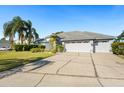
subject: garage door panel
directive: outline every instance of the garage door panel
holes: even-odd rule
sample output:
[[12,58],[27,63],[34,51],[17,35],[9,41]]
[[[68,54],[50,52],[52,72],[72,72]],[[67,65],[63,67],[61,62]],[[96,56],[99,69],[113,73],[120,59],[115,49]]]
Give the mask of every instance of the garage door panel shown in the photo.
[[98,43],[98,45],[94,47],[96,47],[96,50],[94,51],[99,52],[110,52],[111,50],[111,44],[107,43]]
[[67,43],[65,44],[66,52],[90,52],[91,50],[91,44],[89,43]]

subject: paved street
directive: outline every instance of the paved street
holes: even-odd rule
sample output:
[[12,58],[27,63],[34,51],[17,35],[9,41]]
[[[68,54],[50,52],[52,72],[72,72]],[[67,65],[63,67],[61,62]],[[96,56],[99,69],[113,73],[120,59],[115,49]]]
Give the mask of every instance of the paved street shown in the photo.
[[47,87],[45,86],[52,87],[109,87],[116,86],[114,87],[123,86],[124,88],[124,64],[124,60],[112,54],[106,53],[97,53],[93,54],[87,53],[59,53],[54,56],[50,57],[36,63],[32,63],[22,68],[21,67],[21,71],[9,76],[3,77],[5,78],[0,79],[0,86],[17,86],[26,87],[30,86],[41,87]]

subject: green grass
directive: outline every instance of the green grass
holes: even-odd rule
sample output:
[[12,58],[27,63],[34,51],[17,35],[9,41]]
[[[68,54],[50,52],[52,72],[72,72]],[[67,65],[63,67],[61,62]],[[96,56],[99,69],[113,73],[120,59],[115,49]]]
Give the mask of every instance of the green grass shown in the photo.
[[124,59],[124,55],[118,55],[119,57]]
[[11,69],[19,66],[24,65],[28,63],[36,61],[42,59],[49,57],[55,54],[52,53],[50,52],[40,52],[36,53],[28,52],[22,52],[8,51],[3,51],[5,52],[1,51],[0,52],[0,72],[3,71]]

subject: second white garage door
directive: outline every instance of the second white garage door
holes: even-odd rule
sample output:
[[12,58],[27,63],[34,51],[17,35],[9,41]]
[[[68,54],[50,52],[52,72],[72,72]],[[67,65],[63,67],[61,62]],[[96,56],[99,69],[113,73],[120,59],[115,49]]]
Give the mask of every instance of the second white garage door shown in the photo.
[[95,52],[98,53],[96,52],[100,52],[105,53],[103,52],[107,53],[110,53],[112,51],[111,46],[111,45],[113,41],[111,40],[107,42],[97,42],[96,46],[95,47]]
[[66,52],[88,52],[92,51],[92,47],[90,43],[65,43],[65,48]]

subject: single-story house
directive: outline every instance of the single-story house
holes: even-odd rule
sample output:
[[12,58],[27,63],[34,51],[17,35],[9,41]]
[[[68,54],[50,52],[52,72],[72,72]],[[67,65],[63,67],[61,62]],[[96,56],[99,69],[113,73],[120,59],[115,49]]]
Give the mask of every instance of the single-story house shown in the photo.
[[10,44],[9,40],[4,40],[3,38],[1,39],[0,40],[0,48],[9,48]]
[[112,36],[111,36],[98,33],[83,31],[85,32],[77,31],[73,31],[71,32],[65,32],[57,34],[57,35],[60,39],[61,43],[64,45],[65,51],[66,52],[89,52],[93,53],[98,52],[108,52],[108,53],[112,51],[111,46],[112,43],[114,38],[116,37]]

